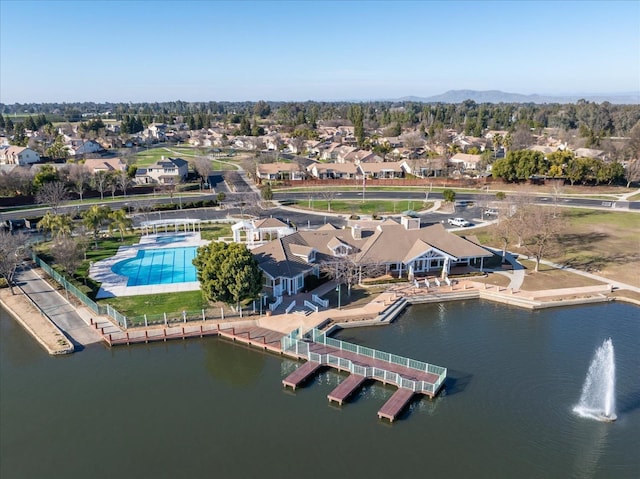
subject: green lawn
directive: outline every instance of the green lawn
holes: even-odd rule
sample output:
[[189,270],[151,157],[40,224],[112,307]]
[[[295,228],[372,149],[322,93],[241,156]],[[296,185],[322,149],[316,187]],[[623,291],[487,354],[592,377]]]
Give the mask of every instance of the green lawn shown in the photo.
[[150,166],[158,161],[163,157],[181,157],[184,159],[188,160],[200,155],[206,154],[203,150],[194,148],[184,147],[173,147],[169,148],[163,147],[153,148],[141,151],[134,155],[135,163],[137,166],[142,167]]
[[168,294],[140,295],[135,296],[117,297],[98,300],[98,304],[108,304],[124,315],[136,322],[140,322],[140,320],[145,314],[149,317],[158,315],[177,313],[184,311],[193,312],[209,308],[209,304],[204,298],[200,290],[195,291],[179,292]]
[[357,200],[352,201],[334,200],[329,203],[325,200],[299,200],[294,204],[300,208],[320,212],[326,212],[350,214],[362,215],[385,214],[399,214],[407,210],[419,210],[431,208],[433,203],[416,200],[365,200],[365,202]]
[[[197,157],[208,156],[209,149],[179,146],[173,146],[171,147],[162,147],[152,148],[138,152],[133,156],[135,164],[139,167],[147,167],[161,160],[162,157],[179,157],[188,161],[192,161]],[[238,168],[235,158],[229,157],[221,157],[211,161],[214,170],[228,170],[230,166]]]
[[201,235],[202,239],[206,240],[210,240],[217,241],[219,237],[227,237],[232,236],[231,224],[219,223],[214,223],[210,224],[201,224]]

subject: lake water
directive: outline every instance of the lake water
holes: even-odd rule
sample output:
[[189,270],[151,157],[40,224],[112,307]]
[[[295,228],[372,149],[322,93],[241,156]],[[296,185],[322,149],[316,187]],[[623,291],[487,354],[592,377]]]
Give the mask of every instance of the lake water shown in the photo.
[[[216,338],[210,338],[107,349],[99,344],[67,357],[49,357],[9,316],[0,311],[0,478],[145,478],[208,477],[231,478],[421,477],[488,478],[640,478],[640,309],[619,303],[530,312],[478,300],[411,307],[392,326],[343,330],[338,338],[448,367],[450,377],[441,397],[416,401],[394,424],[378,420],[376,412],[395,390],[372,382],[343,407],[328,404],[327,395],[345,376],[328,370],[297,392],[283,389],[281,381],[297,364],[291,360]],[[572,414],[596,348],[609,336],[614,342],[617,371],[617,422],[609,424],[584,419]]]

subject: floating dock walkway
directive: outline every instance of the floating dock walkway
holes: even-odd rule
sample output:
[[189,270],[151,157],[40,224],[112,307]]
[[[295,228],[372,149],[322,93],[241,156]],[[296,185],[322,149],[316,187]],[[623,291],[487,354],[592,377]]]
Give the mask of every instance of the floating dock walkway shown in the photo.
[[[309,361],[282,381],[285,386],[295,384],[296,386],[308,378],[321,366],[326,366],[352,373],[327,396],[329,400],[341,404],[367,380],[371,379],[398,386],[398,390],[383,406],[378,413],[379,418],[394,421],[400,413],[417,393],[433,398],[443,386],[447,371],[446,368],[341,341],[328,337],[319,330],[314,329],[302,337],[297,330],[282,338],[282,353]],[[312,362],[316,366],[309,366]]]
[[366,381],[367,377],[354,374],[352,374],[339,384],[332,392],[328,394],[328,398],[330,402],[334,401],[341,405],[342,405],[345,400],[359,388]]
[[285,378],[282,382],[285,387],[288,386],[295,390],[299,386],[316,373],[322,366],[322,364],[310,361],[309,361],[304,364],[296,369],[295,371]]
[[414,395],[414,391],[403,388],[399,388],[387,401],[378,412],[378,417],[387,419],[392,423],[400,413],[412,399]]
[[394,420],[416,393],[433,398],[443,386],[447,372],[446,368],[337,340],[328,337],[321,331],[314,329],[302,336],[297,329],[287,335],[279,332],[256,326],[252,321],[231,324],[189,324],[160,328],[139,328],[104,335],[105,341],[111,346],[196,337],[215,336],[226,338],[297,359],[308,361],[299,367],[282,381],[284,387],[290,387],[294,390],[314,375],[321,367],[331,367],[351,374],[327,396],[330,402],[336,402],[341,405],[369,379],[396,385],[399,389],[383,406],[377,414],[380,419]]

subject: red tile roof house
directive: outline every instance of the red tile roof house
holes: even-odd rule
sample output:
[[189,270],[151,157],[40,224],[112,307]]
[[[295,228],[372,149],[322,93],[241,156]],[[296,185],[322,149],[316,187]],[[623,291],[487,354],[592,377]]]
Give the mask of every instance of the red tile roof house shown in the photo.
[[372,229],[365,226],[338,230],[329,223],[314,231],[300,231],[267,243],[252,250],[264,274],[266,291],[275,297],[296,294],[304,289],[304,278],[311,275],[319,277],[322,263],[332,263],[347,255],[354,255],[358,263],[381,265],[386,273],[399,277],[411,278],[415,275],[440,274],[444,268],[447,274],[457,266],[471,266],[483,269],[484,259],[492,256],[491,252],[473,242],[449,232],[440,223],[422,228],[418,218],[403,217],[400,224],[390,218]]

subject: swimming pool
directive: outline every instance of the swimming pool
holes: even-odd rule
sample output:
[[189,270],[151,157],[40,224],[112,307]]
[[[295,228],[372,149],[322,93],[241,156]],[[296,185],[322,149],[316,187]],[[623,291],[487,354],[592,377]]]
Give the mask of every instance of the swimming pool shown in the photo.
[[197,274],[192,262],[196,255],[197,247],[178,247],[176,248],[148,249],[140,250],[135,257],[118,262],[111,267],[112,271],[117,274],[128,277],[127,286],[138,286],[192,282],[197,281]]

